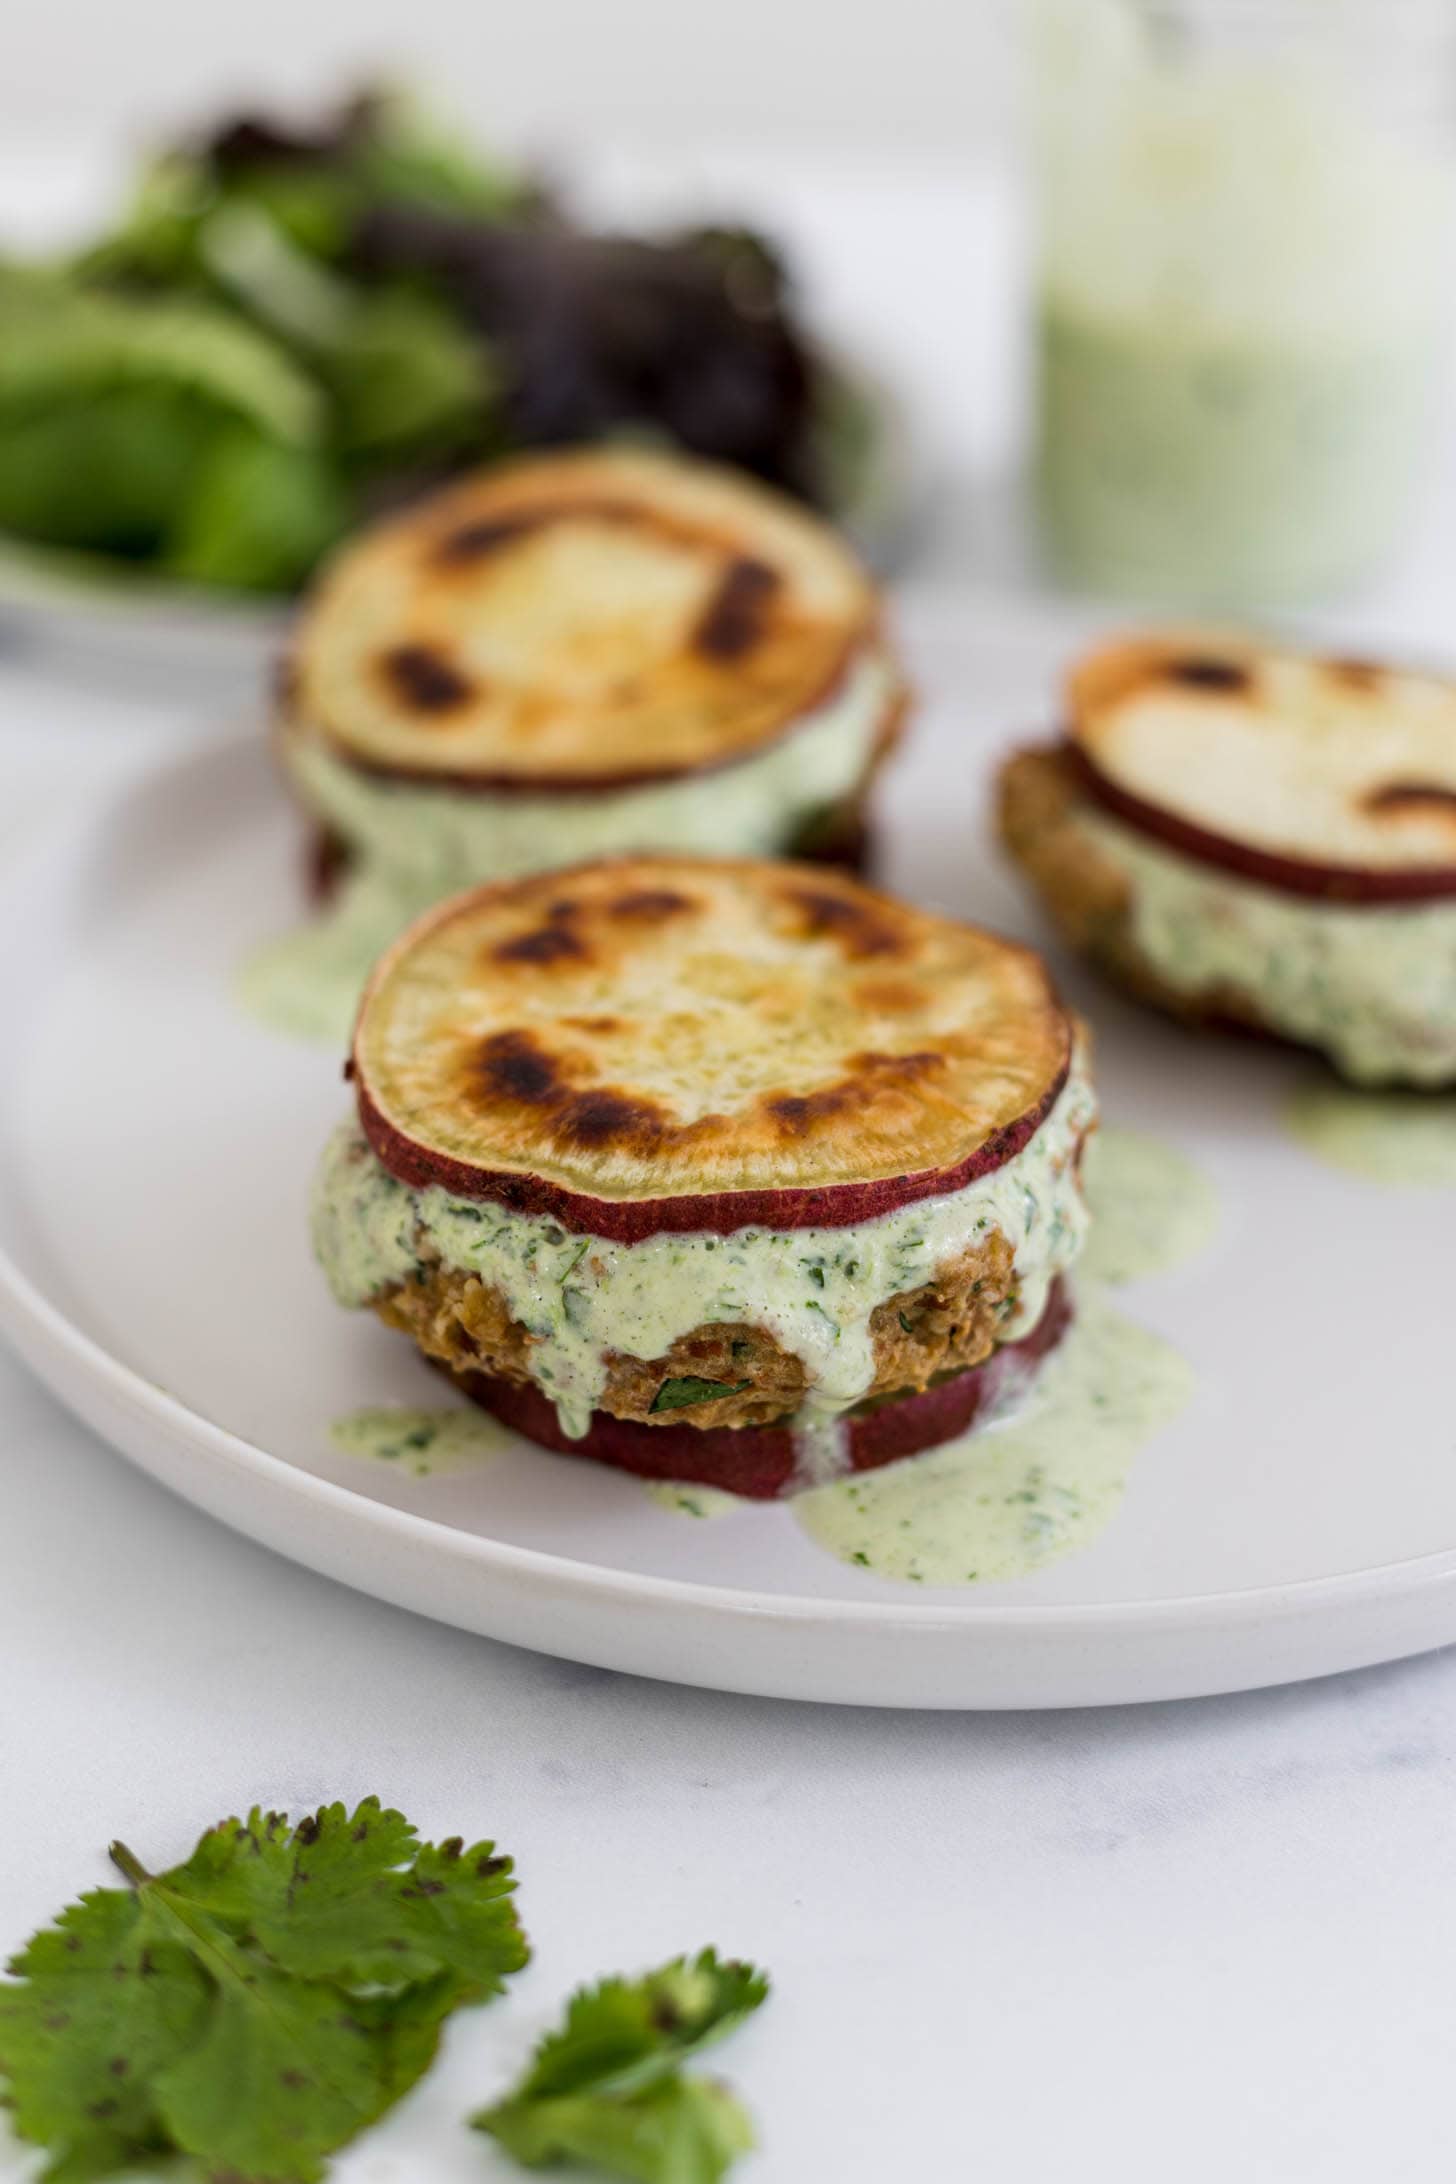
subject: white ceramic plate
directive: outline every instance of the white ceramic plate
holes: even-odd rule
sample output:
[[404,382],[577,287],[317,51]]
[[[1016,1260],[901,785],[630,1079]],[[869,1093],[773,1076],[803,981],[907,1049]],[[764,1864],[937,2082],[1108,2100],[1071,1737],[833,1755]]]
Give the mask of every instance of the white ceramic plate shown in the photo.
[[[1024,1581],[964,1591],[913,1591],[833,1560],[778,1506],[699,1524],[658,1506],[630,1479],[519,1446],[483,1469],[422,1479],[335,1453],[326,1435],[332,1418],[365,1402],[438,1404],[439,1382],[369,1316],[337,1312],[310,1261],[302,1212],[317,1147],[346,1104],[337,1055],[276,1040],[234,1009],[229,974],[253,939],[293,915],[296,843],[258,748],[239,743],[187,758],[65,825],[0,886],[0,1001],[10,1062],[0,1114],[0,1323],[62,1399],[145,1470],[230,1525],[341,1581],[468,1629],[619,1669],[717,1687],[819,1700],[944,1707],[1064,1705],[1194,1694],[1319,1674],[1456,1640],[1456,1432],[1449,1395],[1453,1194],[1391,1192],[1323,1168],[1280,1131],[1278,1097],[1300,1065],[1273,1051],[1191,1040],[1068,978],[1099,1023],[1104,1102],[1115,1119],[1174,1139],[1201,1162],[1222,1197],[1221,1237],[1200,1260],[1123,1293],[1123,1308],[1180,1347],[1199,1375],[1194,1403],[1139,1460],[1124,1508],[1090,1550]],[[988,627],[919,644],[921,676],[945,693],[892,786],[889,877],[922,898],[1024,930],[1022,908],[983,850],[976,787],[1005,728],[1044,709],[1047,658]]]
[[274,655],[292,617],[289,601],[215,592],[131,570],[102,556],[33,547],[0,534],[0,617],[62,658],[210,675],[259,672]]

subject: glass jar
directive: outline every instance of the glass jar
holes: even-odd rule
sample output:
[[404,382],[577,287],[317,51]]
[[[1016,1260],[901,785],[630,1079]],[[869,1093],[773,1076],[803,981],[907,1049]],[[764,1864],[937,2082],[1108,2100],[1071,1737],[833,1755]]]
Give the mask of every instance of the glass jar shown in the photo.
[[1451,0],[1035,0],[1040,201],[1038,479],[1044,539],[1054,567],[1075,583],[1142,596],[1232,606],[1312,600],[1344,589],[1375,567],[1400,535],[1429,448],[1452,271],[1452,102],[1456,97],[1456,7]]

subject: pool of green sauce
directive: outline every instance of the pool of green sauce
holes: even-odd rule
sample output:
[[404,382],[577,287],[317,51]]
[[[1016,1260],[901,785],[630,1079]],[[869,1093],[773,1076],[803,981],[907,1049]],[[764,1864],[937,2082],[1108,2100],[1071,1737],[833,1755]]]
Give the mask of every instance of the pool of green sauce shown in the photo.
[[376,959],[429,900],[411,900],[376,869],[363,866],[346,877],[322,915],[259,947],[244,962],[235,985],[238,998],[248,1012],[268,1027],[292,1037],[338,1046],[348,1042],[363,988]]
[[[1077,1317],[1069,1334],[1040,1370],[1030,1393],[1011,1414],[918,1457],[802,1492],[790,1505],[792,1516],[815,1543],[850,1565],[914,1586],[982,1585],[1024,1577],[1091,1544],[1117,1511],[1136,1455],[1187,1404],[1194,1386],[1191,1368],[1169,1344],[1122,1316],[1105,1300],[1104,1285],[1135,1281],[1182,1263],[1206,1245],[1217,1224],[1213,1187],[1184,1153],[1156,1139],[1115,1128],[1101,1130],[1089,1149],[1084,1177],[1093,1217],[1092,1240],[1081,1261]],[[470,1411],[374,1407],[335,1421],[329,1438],[344,1454],[397,1465],[417,1478],[461,1471],[499,1454],[513,1438],[492,1420]],[[721,1518],[752,1505],[713,1487],[665,1481],[644,1484],[646,1497],[666,1511],[700,1521]]]
[[1091,1218],[1089,1237],[1076,1269],[1081,1279],[1120,1285],[1176,1268],[1201,1252],[1211,1242],[1220,1217],[1212,1183],[1185,1153],[1155,1137],[1104,1124],[1089,1142],[1083,1157],[1083,1181]]
[[1041,1369],[1029,1400],[1014,1415],[913,1459],[801,1494],[792,1513],[809,1537],[840,1560],[892,1580],[937,1587],[977,1585],[1020,1579],[1091,1545],[1122,1501],[1133,1459],[1152,1437],[1180,1414],[1193,1392],[1192,1368],[1167,1343],[1122,1316],[1095,1293],[1083,1294],[1072,1330]]
[[328,1434],[333,1446],[347,1456],[392,1464],[418,1478],[447,1475],[474,1468],[500,1454],[509,1444],[510,1436],[495,1422],[484,1415],[453,1409],[429,1409],[384,1406],[363,1408],[333,1421]]
[[1103,314],[1050,294],[1041,312],[1038,489],[1047,537],[1060,571],[1074,581],[1158,599],[1224,600],[1317,598],[1359,576],[1397,533],[1426,440],[1435,351],[1428,324],[1299,335],[1287,328],[1221,325],[1180,304]]
[[1456,1188],[1456,1094],[1409,1092],[1369,1093],[1348,1088],[1329,1078],[1311,1078],[1298,1086],[1285,1102],[1284,1118],[1290,1130],[1306,1149],[1331,1166],[1372,1181],[1399,1186]]
[[[952,1587],[1024,1577],[1091,1544],[1116,1512],[1137,1453],[1186,1406],[1193,1388],[1193,1372],[1175,1349],[1113,1310],[1101,1290],[1169,1271],[1205,1249],[1218,1227],[1218,1202],[1211,1182],[1186,1154],[1157,1138],[1104,1124],[1087,1145],[1082,1173],[1093,1225],[1079,1263],[1077,1321],[1013,1414],[919,1456],[800,1493],[789,1506],[811,1539],[848,1564],[906,1583]],[[646,1491],[662,1507],[695,1517],[717,1517],[747,1506],[739,1497],[705,1488],[654,1483]]]

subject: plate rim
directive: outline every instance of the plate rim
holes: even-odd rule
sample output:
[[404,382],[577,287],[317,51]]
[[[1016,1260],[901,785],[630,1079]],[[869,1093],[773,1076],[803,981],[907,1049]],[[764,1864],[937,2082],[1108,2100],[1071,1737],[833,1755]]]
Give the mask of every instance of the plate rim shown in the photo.
[[[717,1620],[851,1629],[858,1633],[939,1635],[990,1629],[1072,1637],[1091,1627],[1110,1627],[1138,1636],[1296,1619],[1346,1604],[1409,1600],[1456,1578],[1456,1545],[1389,1562],[1266,1585],[1138,1600],[1051,1604],[820,1599],[618,1569],[544,1549],[501,1541],[382,1501],[306,1470],[203,1414],[159,1387],[89,1334],[23,1270],[0,1235],[0,1329],[68,1411],[135,1467],[198,1507],[193,1497],[87,1417],[73,1398],[66,1371],[181,1444],[199,1449],[213,1464],[258,1478],[276,1495],[436,1553],[458,1565],[564,1588],[580,1599],[607,1607],[702,1610]],[[54,816],[0,870],[0,932],[7,903],[92,835],[112,832],[127,807],[187,775],[235,768],[258,750],[254,734],[237,732],[207,743],[164,754]],[[314,1571],[319,1565],[285,1545],[272,1550]],[[215,1520],[257,1541],[253,1530],[220,1516]]]

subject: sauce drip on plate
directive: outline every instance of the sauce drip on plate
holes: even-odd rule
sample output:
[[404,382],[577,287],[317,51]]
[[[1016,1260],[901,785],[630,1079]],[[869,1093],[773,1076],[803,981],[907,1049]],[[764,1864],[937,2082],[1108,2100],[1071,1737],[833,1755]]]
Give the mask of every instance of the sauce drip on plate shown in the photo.
[[1376,1182],[1394,1185],[1456,1188],[1456,1094],[1409,1092],[1372,1093],[1353,1090],[1321,1077],[1299,1086],[1285,1104],[1284,1117],[1289,1128],[1305,1147],[1329,1165]]
[[800,1494],[791,1508],[807,1535],[840,1559],[888,1578],[934,1586],[962,1586],[1021,1578],[1090,1544],[1113,1516],[1122,1498],[1133,1459],[1148,1440],[1182,1411],[1193,1389],[1192,1369],[1167,1343],[1128,1321],[1093,1294],[1083,1296],[1074,1327],[1042,1369],[1030,1398],[1012,1417],[900,1464]]

